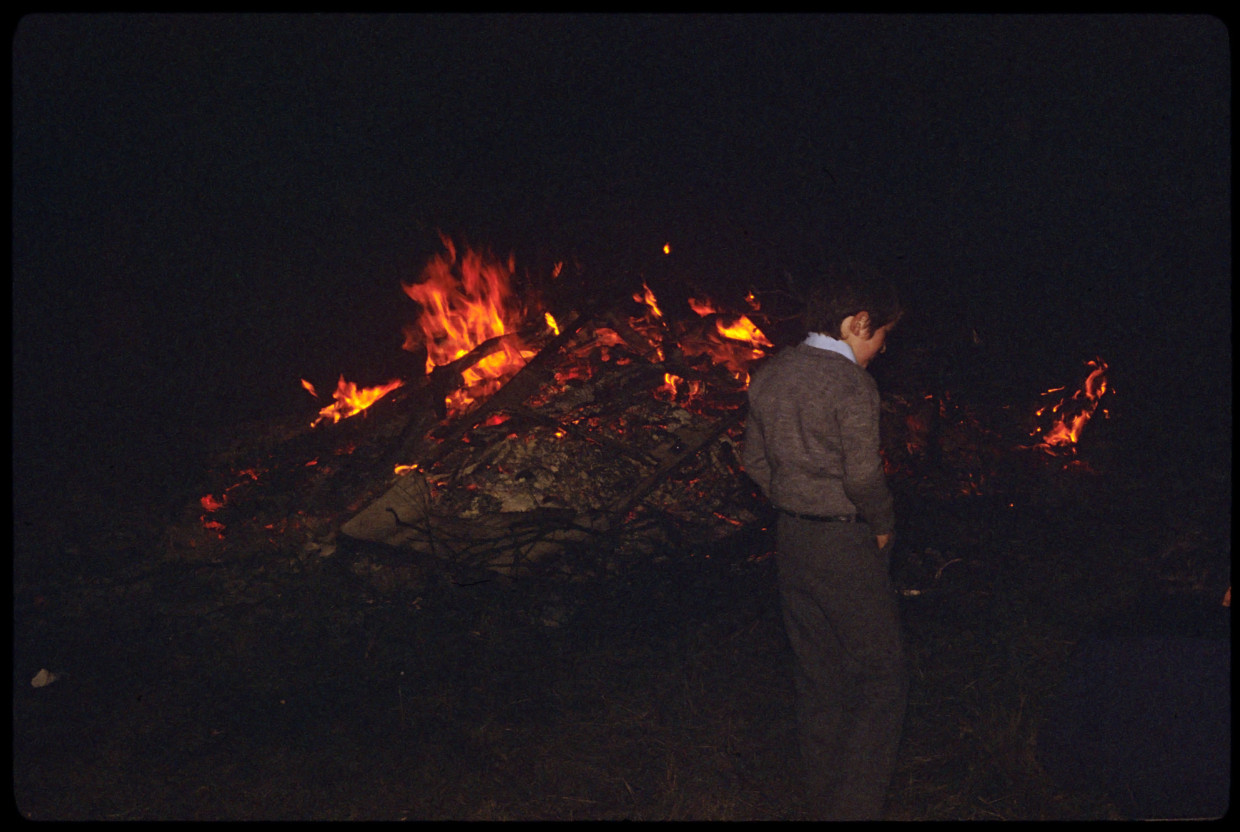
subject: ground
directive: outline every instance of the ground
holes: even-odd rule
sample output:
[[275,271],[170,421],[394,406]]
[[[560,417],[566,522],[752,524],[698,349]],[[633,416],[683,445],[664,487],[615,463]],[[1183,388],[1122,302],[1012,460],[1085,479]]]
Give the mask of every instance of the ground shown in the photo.
[[[720,546],[665,552],[620,563],[605,577],[513,580],[496,575],[459,575],[404,561],[399,551],[346,543],[330,555],[277,546],[198,561],[175,555],[138,504],[53,535],[18,534],[14,598],[14,791],[16,812],[29,819],[635,819],[806,819],[796,788],[791,660],[780,622],[771,539],[760,523]],[[1036,470],[1003,495],[939,495],[895,483],[902,519],[894,565],[913,674],[909,713],[888,812],[891,819],[1105,819],[1125,816],[1115,800],[1094,783],[1060,784],[1038,765],[1037,736],[1072,648],[1100,621],[1150,596],[1170,594],[1215,606],[1229,582],[1230,464],[1153,478],[1144,458],[1093,472]],[[44,667],[59,678],[40,688],[30,682]]]

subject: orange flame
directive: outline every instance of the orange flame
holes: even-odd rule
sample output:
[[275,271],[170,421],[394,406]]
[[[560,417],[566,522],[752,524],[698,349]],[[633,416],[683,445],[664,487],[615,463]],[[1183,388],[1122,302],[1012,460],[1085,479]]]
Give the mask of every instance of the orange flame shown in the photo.
[[311,423],[312,427],[329,418],[334,423],[357,414],[368,408],[385,395],[402,386],[404,382],[399,379],[393,380],[384,385],[359,389],[354,381],[348,383],[342,374],[338,381],[337,389],[333,393],[334,403],[321,409],[319,417]]
[[675,400],[678,390],[678,383],[684,381],[680,376],[670,373],[664,372],[664,383],[654,390],[657,398],[665,398],[670,401]]
[[643,292],[635,293],[632,298],[639,303],[643,303],[649,307],[651,313],[657,318],[661,318],[663,314],[657,304],[656,298],[644,280],[643,280]]
[[[450,416],[457,416],[475,402],[494,393],[536,354],[520,337],[521,328],[541,314],[549,334],[560,335],[561,325],[551,314],[534,304],[522,303],[512,284],[516,258],[510,255],[506,262],[466,248],[459,250],[451,239],[441,234],[444,251],[428,260],[417,283],[401,285],[406,294],[421,307],[416,323],[405,328],[405,351],[426,350],[425,373],[460,359],[488,341],[492,351],[461,372],[462,385],[444,399]],[[706,322],[692,334],[679,322],[669,323],[648,284],[643,281],[641,290],[632,297],[643,306],[643,315],[629,319],[630,326],[647,340],[650,349],[644,357],[658,363],[664,362],[663,347],[670,337],[678,341],[685,355],[707,355],[714,363],[727,367],[740,382],[748,384],[748,366],[773,345],[746,315],[723,316],[709,300],[689,300],[698,315],[716,315],[714,331],[705,331]],[[331,405],[323,408],[312,426],[329,419],[334,423],[364,410],[403,383],[400,379],[378,387],[361,389],[341,376]],[[605,362],[611,346],[634,346],[609,328],[595,328],[593,342],[574,353],[580,357],[597,349]],[[687,393],[690,400],[703,395],[705,386],[699,381],[689,382],[687,391],[667,377],[662,393],[674,397]],[[558,371],[556,377],[562,383],[589,373],[587,363]],[[317,398],[315,386],[303,379],[302,386]],[[759,308],[752,292],[745,300],[755,309]],[[628,363],[632,358],[622,355],[615,357],[616,363]],[[555,263],[553,277],[560,273],[563,263]]]
[[[1078,443],[1082,430],[1097,410],[1101,398],[1107,391],[1106,373],[1108,366],[1100,357],[1085,363],[1093,368],[1080,389],[1073,393],[1071,397],[1063,399],[1051,408],[1051,413],[1062,413],[1043,437],[1042,441],[1035,446],[1053,454],[1055,448],[1072,448]],[[1046,393],[1057,392],[1066,388],[1054,388]],[[1043,408],[1036,412],[1040,417],[1047,409]],[[1043,430],[1039,428],[1034,431],[1035,436]]]
[[718,332],[726,338],[739,341],[743,341],[756,346],[772,347],[774,346],[747,316],[742,315],[725,326],[723,319],[717,320],[716,325]]
[[[701,317],[717,315],[714,332],[691,331],[683,327],[677,327],[680,336],[675,339],[686,356],[707,355],[713,363],[726,367],[743,385],[748,385],[748,369],[752,362],[764,356],[763,347],[774,346],[746,315],[725,316],[718,312],[716,305],[708,298],[690,297],[688,303],[689,307]],[[634,294],[634,299],[647,305],[650,318],[661,323],[662,312],[652,291],[643,282],[643,292]],[[630,323],[657,343],[662,336],[633,318]],[[655,355],[658,361],[663,361],[661,350],[656,350]]]
[[[511,286],[511,277],[515,269],[515,260],[511,255],[506,263],[467,249],[458,259],[456,247],[448,237],[442,237],[446,252],[431,259],[424,268],[420,283],[402,285],[406,294],[423,308],[415,327],[406,328],[405,349],[412,351],[424,344],[427,350],[426,373],[460,358],[488,339],[515,333],[521,323],[524,311]],[[460,412],[472,402],[493,392],[534,354],[512,336],[504,340],[499,350],[485,357],[463,373],[464,387],[447,398],[450,412]]]
[[[746,342],[754,346],[773,347],[774,345],[747,316],[743,315],[722,317],[716,321],[716,328],[719,334],[728,339]],[[702,317],[714,314],[721,314],[709,298],[700,299],[691,297],[687,300],[692,310]],[[749,292],[746,299],[754,309],[758,309],[758,304],[752,292]]]

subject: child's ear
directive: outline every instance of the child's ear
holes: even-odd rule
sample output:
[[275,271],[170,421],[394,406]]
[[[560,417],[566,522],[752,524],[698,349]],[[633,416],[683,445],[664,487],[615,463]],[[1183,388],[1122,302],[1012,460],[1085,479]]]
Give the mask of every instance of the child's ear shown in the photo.
[[867,311],[859,311],[853,318],[853,332],[859,337],[864,336],[870,329],[870,318]]

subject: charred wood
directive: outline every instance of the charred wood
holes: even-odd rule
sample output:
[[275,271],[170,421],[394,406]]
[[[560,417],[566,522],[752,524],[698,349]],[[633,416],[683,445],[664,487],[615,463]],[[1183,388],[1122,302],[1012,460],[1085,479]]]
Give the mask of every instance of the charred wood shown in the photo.
[[437,438],[439,444],[429,444],[424,432],[408,431],[405,439],[393,461],[415,461],[423,467],[430,465],[456,440],[492,414],[520,405],[551,378],[551,364],[561,349],[573,339],[578,329],[586,323],[587,317],[583,315],[572,319],[562,332],[545,345],[528,363],[486,401],[456,419],[445,434]]
[[665,460],[659,467],[613,505],[611,512],[614,516],[623,517],[648,494],[688,460],[694,456],[743,418],[745,411],[739,408],[712,425],[700,432],[687,431],[679,436],[684,449]]
[[659,460],[639,449],[633,448],[599,432],[582,429],[572,422],[559,419],[525,406],[519,406],[511,409],[512,413],[532,421],[557,428],[585,441],[598,445],[640,464],[647,465],[657,465]]

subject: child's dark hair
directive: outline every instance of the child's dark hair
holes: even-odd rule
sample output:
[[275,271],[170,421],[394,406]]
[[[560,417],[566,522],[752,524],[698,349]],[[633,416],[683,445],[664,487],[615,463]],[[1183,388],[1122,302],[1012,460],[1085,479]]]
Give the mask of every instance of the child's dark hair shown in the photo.
[[869,312],[871,333],[898,320],[904,312],[893,285],[875,270],[862,264],[849,263],[827,267],[819,280],[808,292],[804,314],[804,324],[807,331],[821,333],[834,338],[841,338],[841,324],[848,317],[862,311]]

